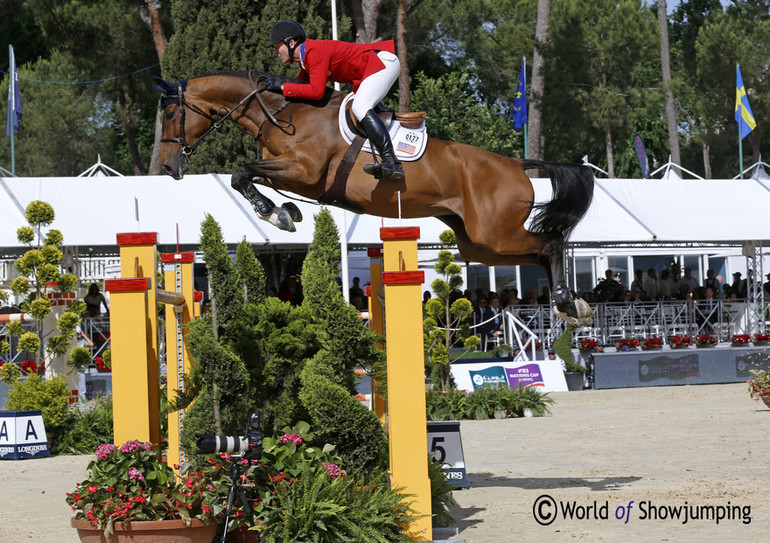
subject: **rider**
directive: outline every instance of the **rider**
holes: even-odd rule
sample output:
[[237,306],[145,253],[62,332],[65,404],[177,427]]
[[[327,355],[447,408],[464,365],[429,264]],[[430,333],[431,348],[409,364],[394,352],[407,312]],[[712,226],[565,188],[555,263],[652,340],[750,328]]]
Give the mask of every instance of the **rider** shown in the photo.
[[400,70],[400,63],[396,54],[393,40],[366,44],[327,40],[306,39],[305,29],[298,22],[291,20],[282,20],[275,24],[270,32],[270,42],[276,54],[284,64],[296,62],[300,65],[299,79],[307,83],[283,83],[280,77],[270,76],[266,82],[266,89],[288,97],[318,100],[323,98],[328,80],[352,84],[355,95],[352,104],[352,112],[381,157],[381,163],[364,165],[364,171],[378,178],[387,176],[395,180],[404,179],[402,164],[397,160],[391,140],[385,125],[375,112],[374,107],[382,100],[398,77]]

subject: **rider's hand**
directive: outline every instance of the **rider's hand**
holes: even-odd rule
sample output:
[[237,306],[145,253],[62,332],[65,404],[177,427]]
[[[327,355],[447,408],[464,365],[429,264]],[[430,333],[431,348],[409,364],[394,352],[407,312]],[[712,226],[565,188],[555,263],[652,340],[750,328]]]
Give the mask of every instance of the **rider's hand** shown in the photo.
[[280,77],[272,75],[268,75],[265,81],[265,90],[276,93],[281,94],[283,93],[281,86],[282,85],[282,81]]

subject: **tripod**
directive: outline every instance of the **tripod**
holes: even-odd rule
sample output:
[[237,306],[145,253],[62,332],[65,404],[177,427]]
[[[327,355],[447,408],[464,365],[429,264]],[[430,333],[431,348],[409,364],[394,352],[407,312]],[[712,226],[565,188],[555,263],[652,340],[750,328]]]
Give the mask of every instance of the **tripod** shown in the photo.
[[248,459],[248,454],[244,455],[235,455],[231,456],[230,474],[231,484],[229,488],[226,508],[220,543],[226,543],[229,522],[235,502],[237,496],[243,508],[245,516],[251,525],[254,523],[254,517],[253,510],[246,496],[243,485],[240,484],[240,478],[242,474],[242,468],[240,462],[244,456]]

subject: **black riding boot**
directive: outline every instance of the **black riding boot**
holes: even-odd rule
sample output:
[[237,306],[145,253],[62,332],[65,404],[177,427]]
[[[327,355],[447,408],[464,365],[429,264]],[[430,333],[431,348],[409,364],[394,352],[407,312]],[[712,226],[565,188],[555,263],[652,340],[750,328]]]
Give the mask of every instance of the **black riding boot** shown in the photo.
[[365,172],[372,175],[376,178],[389,177],[395,180],[400,180],[404,178],[404,172],[401,164],[396,158],[392,142],[385,126],[382,121],[371,108],[360,121],[360,125],[379,154],[381,158],[381,163],[377,164],[368,164],[363,167]]

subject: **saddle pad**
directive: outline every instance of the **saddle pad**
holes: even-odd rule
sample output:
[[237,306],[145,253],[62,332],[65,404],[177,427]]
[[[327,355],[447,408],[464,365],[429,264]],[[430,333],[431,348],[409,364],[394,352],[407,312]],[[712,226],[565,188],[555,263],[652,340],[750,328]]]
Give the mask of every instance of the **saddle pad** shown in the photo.
[[[409,129],[405,128],[398,122],[394,120],[388,128],[397,158],[401,161],[416,161],[422,156],[427,146],[428,140],[428,136],[424,122],[422,122],[419,128]],[[345,112],[347,104],[354,97],[354,93],[350,93],[343,101],[340,107],[338,118],[341,136],[350,145],[356,135],[351,131],[345,118]],[[372,148],[367,138],[362,149],[364,152],[372,152]]]

